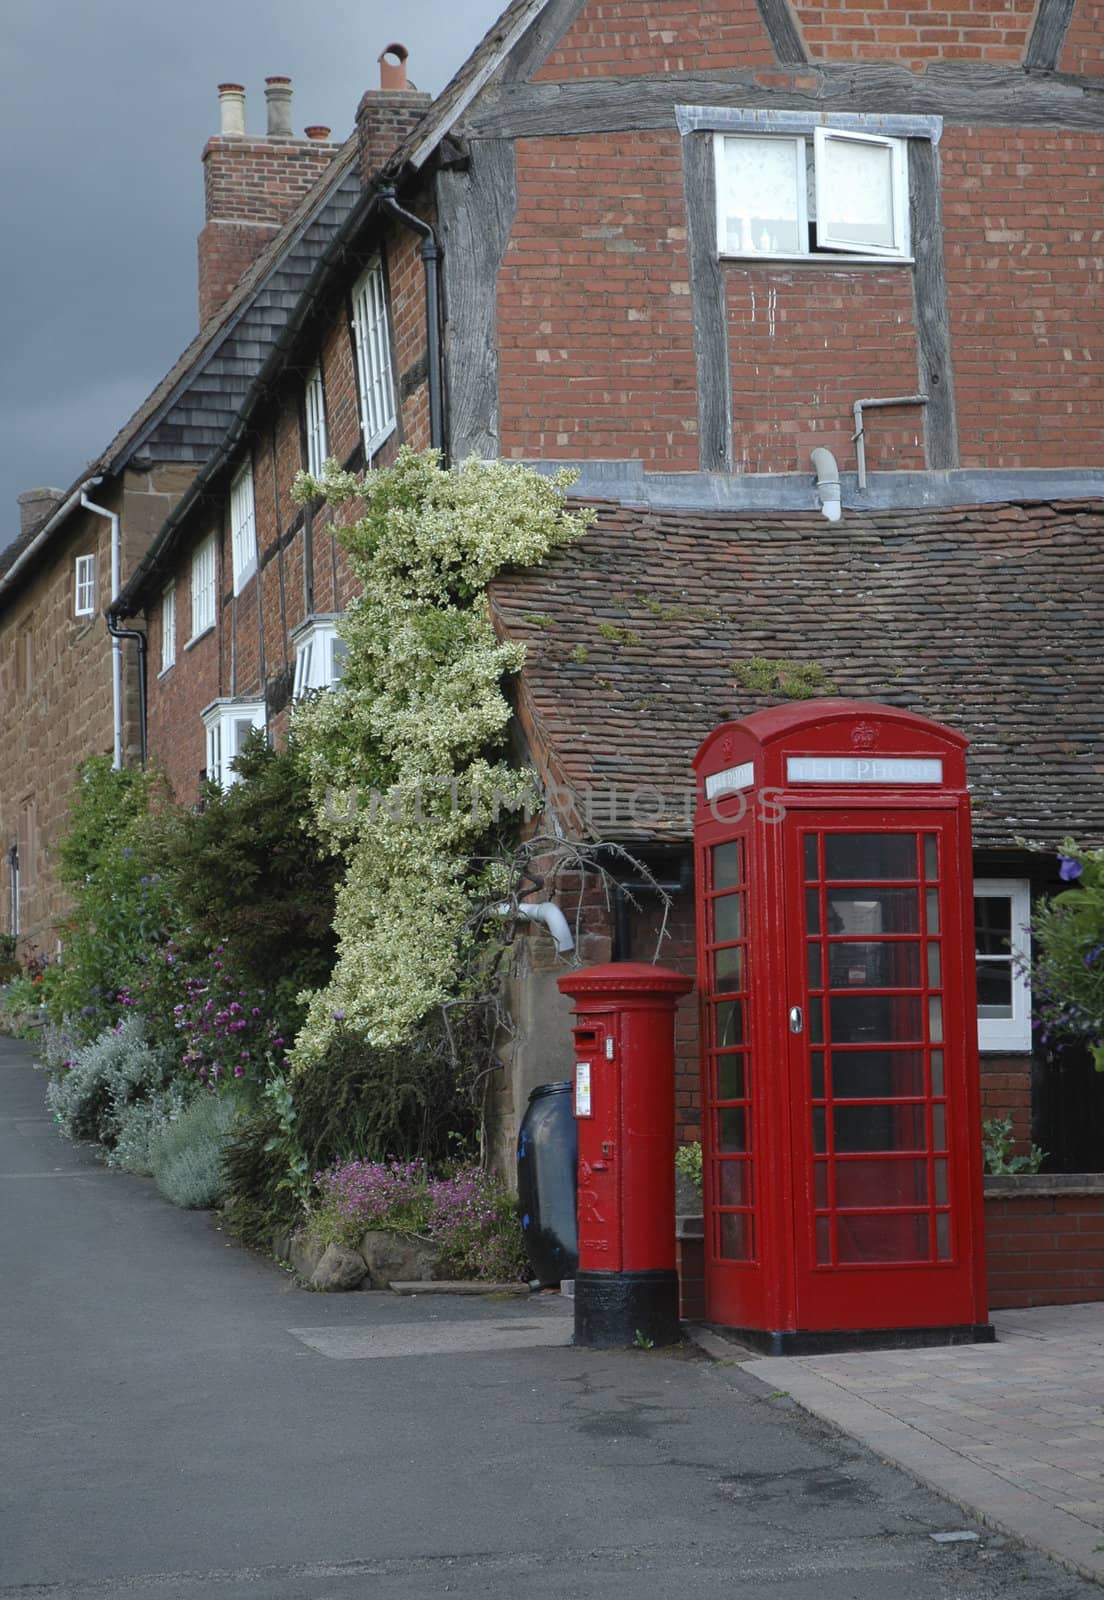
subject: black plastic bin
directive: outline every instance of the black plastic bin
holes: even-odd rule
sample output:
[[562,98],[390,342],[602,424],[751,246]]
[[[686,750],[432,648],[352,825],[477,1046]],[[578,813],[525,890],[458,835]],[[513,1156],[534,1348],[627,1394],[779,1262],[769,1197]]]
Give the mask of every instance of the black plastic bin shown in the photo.
[[535,1283],[548,1288],[574,1276],[578,1260],[576,1206],[577,1131],[573,1111],[571,1082],[561,1081],[538,1086],[531,1093],[519,1133],[517,1151],[518,1194],[526,1248]]

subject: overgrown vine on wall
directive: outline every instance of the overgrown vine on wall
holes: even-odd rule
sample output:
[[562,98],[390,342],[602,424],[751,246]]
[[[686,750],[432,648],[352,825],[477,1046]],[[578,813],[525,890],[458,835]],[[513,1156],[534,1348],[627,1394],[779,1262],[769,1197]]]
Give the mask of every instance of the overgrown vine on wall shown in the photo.
[[401,449],[394,466],[358,475],[327,466],[322,480],[301,473],[294,491],[301,502],[323,495],[334,508],[358,501],[363,512],[354,524],[335,529],[363,590],[339,628],[347,647],[342,689],[303,704],[293,724],[309,780],[316,829],[348,863],[336,900],[337,962],[327,985],[312,993],[293,1057],[300,1072],[323,1054],[340,1027],[349,1027],[374,1046],[396,1045],[433,1008],[455,997],[467,941],[480,936],[472,913],[499,887],[491,845],[531,790],[531,779],[502,753],[511,712],[503,681],[523,665],[524,645],[497,639],[490,616],[486,587],[508,566],[530,566],[583,535],[594,514],[565,508],[570,472],[546,477],[522,465],[471,460],[454,471],[442,471],[436,453]]

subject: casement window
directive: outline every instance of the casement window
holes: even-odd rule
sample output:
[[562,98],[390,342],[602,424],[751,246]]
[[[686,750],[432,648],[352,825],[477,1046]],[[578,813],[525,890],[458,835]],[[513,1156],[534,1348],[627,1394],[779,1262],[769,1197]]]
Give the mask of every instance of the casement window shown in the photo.
[[974,884],[975,953],[977,977],[979,1047],[983,1050],[1029,1051],[1031,1047],[1031,996],[1027,966],[1030,956],[1030,890],[1027,880],[979,878]]
[[257,553],[253,475],[251,462],[247,461],[233,479],[230,492],[230,511],[233,569],[233,592],[237,596],[256,571]]
[[308,376],[305,389],[305,411],[307,458],[307,469],[313,477],[320,477],[328,452],[328,444],[325,409],[325,398],[321,366],[318,362]]
[[94,554],[77,557],[75,567],[74,610],[76,617],[87,617],[95,614],[96,558]]
[[818,126],[806,133],[716,133],[715,140],[718,246],[720,255],[796,259],[830,256],[908,259],[909,250],[907,139]]
[[339,616],[335,614],[310,617],[292,632],[291,639],[296,655],[293,697],[299,700],[310,692],[334,688],[342,679],[347,646],[335,631]]
[[176,656],[176,592],[174,583],[166,587],[162,594],[161,607],[161,673],[165,672],[175,664]]
[[191,569],[191,639],[195,640],[215,625],[216,563],[215,541],[212,533],[204,539],[194,554]]
[[352,290],[353,324],[362,433],[365,455],[369,459],[395,428],[395,413],[389,328],[382,263],[378,259],[370,264]]
[[225,791],[239,779],[233,764],[254,729],[264,730],[266,726],[265,703],[263,699],[234,699],[225,697],[212,702],[201,713],[206,739],[206,777]]

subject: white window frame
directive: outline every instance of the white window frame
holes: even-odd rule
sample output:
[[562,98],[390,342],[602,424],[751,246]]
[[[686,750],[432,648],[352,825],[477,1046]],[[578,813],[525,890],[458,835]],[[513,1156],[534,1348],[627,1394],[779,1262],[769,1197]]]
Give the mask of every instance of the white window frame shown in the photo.
[[1030,920],[1031,908],[1030,885],[1026,879],[977,878],[974,884],[974,898],[1002,898],[1010,901],[1010,948],[1007,956],[980,957],[975,952],[975,959],[1011,965],[1012,1018],[978,1017],[978,1044],[981,1051],[1020,1053],[1029,1052],[1032,1048],[1030,979],[1028,965],[1030,958]]
[[396,428],[396,420],[389,323],[382,261],[378,258],[370,263],[355,285],[352,294],[354,340],[356,359],[361,426],[365,455],[368,461]]
[[257,547],[254,484],[251,460],[247,459],[232,480],[230,491],[230,510],[233,580],[233,594],[238,595],[257,570]]
[[194,552],[191,567],[191,644],[215,626],[216,611],[216,588],[217,566],[214,534],[208,534]]
[[78,617],[90,617],[95,615],[96,579],[96,554],[76,556],[74,580],[74,614]]
[[233,764],[247,734],[255,729],[266,730],[266,709],[264,700],[222,697],[210,703],[201,713],[205,734],[205,773],[224,792],[240,779]]
[[295,649],[295,670],[293,698],[298,701],[313,691],[333,689],[339,685],[343,676],[342,658],[345,652],[345,644],[338,634],[337,625],[343,614],[332,613],[308,617],[291,633],[291,642]]
[[[852,264],[868,260],[910,262],[907,138],[871,132],[815,126],[804,132],[777,132],[769,126],[715,132],[714,139],[717,249],[721,257],[764,261],[847,262]],[[794,158],[798,238],[807,241],[809,230],[808,204],[810,151],[817,216],[813,223],[818,246],[791,252],[763,250],[751,239],[747,247],[735,248],[729,243],[726,170],[729,146],[749,138],[772,141],[791,151]],[[893,243],[889,246],[847,241],[824,220],[830,209],[828,169],[832,145],[865,144],[887,149],[891,155]]]
[[174,580],[162,591],[161,606],[161,674],[166,673],[176,662],[176,585]]
[[21,901],[20,860],[18,843],[14,843],[7,851],[10,875],[9,898],[10,931],[12,935],[17,936],[21,933]]
[[308,472],[315,478],[321,477],[324,464],[328,454],[328,440],[325,405],[325,395],[321,364],[317,362],[308,376],[305,387],[305,424]]

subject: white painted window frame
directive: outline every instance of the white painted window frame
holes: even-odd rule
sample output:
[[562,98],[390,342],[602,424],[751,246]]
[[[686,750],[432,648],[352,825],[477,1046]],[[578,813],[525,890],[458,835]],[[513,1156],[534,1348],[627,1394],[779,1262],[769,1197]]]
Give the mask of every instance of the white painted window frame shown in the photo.
[[328,454],[328,440],[325,405],[325,395],[321,363],[317,362],[309,374],[305,386],[305,423],[307,454],[307,468],[312,477],[321,477],[323,467]]
[[343,615],[335,613],[308,617],[291,633],[291,642],[295,650],[295,672],[292,698],[298,701],[313,691],[333,689],[340,683],[343,675],[342,660],[344,653],[344,642],[337,633],[337,624]]
[[215,626],[217,562],[214,533],[203,538],[193,555],[191,567],[191,634],[190,645]]
[[266,709],[264,700],[222,697],[210,703],[200,714],[205,732],[205,769],[207,777],[225,791],[240,779],[233,765],[247,734],[255,729],[266,730]]
[[251,460],[247,459],[232,479],[230,491],[230,511],[233,578],[233,593],[238,596],[257,569],[257,547],[254,484]]
[[176,663],[176,585],[174,580],[163,589],[161,601],[161,674],[167,672]]
[[367,267],[356,283],[352,293],[353,321],[361,426],[366,461],[370,459],[395,429],[396,419],[389,322],[382,262],[377,257]]
[[974,884],[974,898],[1005,898],[1011,902],[1011,941],[1007,957],[975,958],[1010,964],[1012,980],[1011,990],[1013,1015],[1010,1019],[978,1017],[978,1044],[981,1051],[1019,1053],[1030,1052],[1032,1047],[1030,979],[1028,965],[1030,958],[1030,922],[1031,908],[1030,885],[1027,879],[977,878]]
[[88,554],[76,557],[74,579],[74,613],[76,617],[90,617],[95,615],[96,579],[96,554]]

